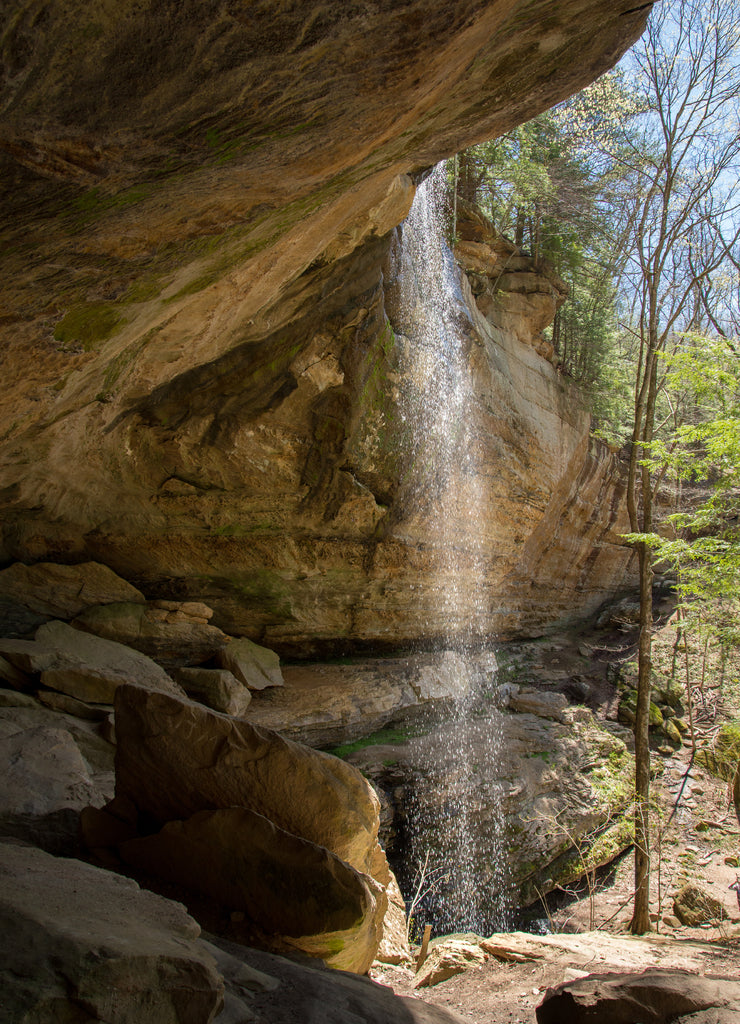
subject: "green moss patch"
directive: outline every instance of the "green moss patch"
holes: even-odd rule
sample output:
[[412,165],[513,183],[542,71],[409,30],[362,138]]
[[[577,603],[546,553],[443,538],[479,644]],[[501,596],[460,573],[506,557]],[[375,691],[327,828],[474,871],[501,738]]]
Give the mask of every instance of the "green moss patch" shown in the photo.
[[395,745],[405,743],[414,733],[408,729],[396,728],[384,728],[374,733],[350,743],[327,748],[327,752],[341,758],[345,758],[352,753],[371,746],[380,745]]
[[127,322],[118,308],[110,303],[84,303],[70,309],[56,326],[53,337],[66,349],[81,348],[85,351],[91,351],[114,334]]
[[733,780],[740,763],[740,720],[735,720],[723,724],[712,746],[699,750],[697,754],[697,760],[713,775],[728,782]]

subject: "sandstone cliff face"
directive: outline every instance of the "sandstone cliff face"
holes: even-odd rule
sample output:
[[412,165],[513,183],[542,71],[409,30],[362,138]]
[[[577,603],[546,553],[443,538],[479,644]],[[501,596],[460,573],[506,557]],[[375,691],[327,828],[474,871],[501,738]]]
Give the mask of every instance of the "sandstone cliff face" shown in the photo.
[[[641,29],[648,11],[620,0],[606,12],[595,0],[339,4],[258,4],[145,2],[87,5],[78,0],[6,6],[1,30],[2,306],[3,383],[0,404],[2,560],[103,561],[154,596],[206,598],[216,609],[215,623],[298,655],[367,643],[393,646],[437,634],[436,597],[422,586],[429,567],[424,510],[404,505],[395,461],[371,451],[378,408],[392,426],[399,355],[387,322],[382,274],[392,231],[410,208],[416,173],[465,145],[504,131],[566,95],[611,65]],[[504,333],[484,303],[470,318],[471,357],[480,403],[475,430],[485,450],[491,508],[503,509],[487,526],[488,606],[477,631],[523,632],[595,604],[621,581],[623,558],[597,543],[610,528],[599,510],[617,498],[609,455],[589,449],[586,419],[554,369],[527,341]],[[523,304],[517,281],[507,281],[509,305]]]

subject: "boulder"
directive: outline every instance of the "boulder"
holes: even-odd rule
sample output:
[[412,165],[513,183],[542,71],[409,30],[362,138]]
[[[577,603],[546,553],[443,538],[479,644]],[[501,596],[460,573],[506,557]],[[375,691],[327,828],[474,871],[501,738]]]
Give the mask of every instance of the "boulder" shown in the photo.
[[49,1022],[105,1021],[114,1024],[210,1024],[223,1003],[223,985],[213,958],[198,941],[200,929],[180,905],[141,889],[133,881],[72,859],[58,859],[29,846],[0,843],[0,932],[4,937],[0,959],[0,988],[3,994],[3,1020]]
[[199,811],[241,806],[262,815],[286,831],[328,849],[362,873],[371,872],[378,852],[379,802],[372,788],[358,770],[338,759],[283,738],[279,734],[218,713],[186,699],[132,686],[121,686],[116,693],[116,795],[127,797],[143,812],[162,825],[171,820],[188,818]]
[[32,565],[16,562],[0,572],[0,598],[5,602],[16,604],[42,619],[72,619],[91,606],[120,602],[145,602],[144,596],[134,587],[106,566],[96,562],[88,562],[77,565],[63,565],[52,563],[39,563]]
[[682,741],[682,733],[676,724],[676,719],[668,718],[664,718],[660,730],[667,739],[676,744],[680,744]]
[[204,603],[195,601],[177,601],[161,599],[150,601],[150,610],[156,610],[167,613],[163,620],[172,622],[181,621],[190,621],[206,623],[213,617],[213,609]]
[[20,689],[24,688],[26,679],[30,676],[44,671],[56,665],[57,657],[53,646],[30,640],[0,638],[0,654],[4,661],[8,662],[16,671],[22,673],[22,677],[4,673],[3,678]]
[[[227,644],[228,638],[221,630],[208,624],[205,616],[190,615],[174,610],[166,610],[128,602],[103,605],[90,608],[74,620],[73,625],[82,630],[128,646],[168,666],[178,666],[206,661]],[[185,606],[208,612],[208,606],[190,603]]]
[[510,695],[509,706],[511,710],[520,713],[529,713],[540,717],[563,721],[563,712],[570,705],[567,699],[562,693],[544,692],[533,689],[520,689],[517,693]]
[[728,919],[729,915],[723,904],[707,890],[696,884],[686,884],[674,895],[673,912],[683,925],[697,927],[704,924],[715,924],[721,921]]
[[246,1024],[251,1021],[278,1024],[407,1024],[470,1024],[469,1020],[452,1011],[414,998],[397,996],[390,987],[353,974],[328,969],[318,962],[300,962],[242,946],[219,937],[209,936],[209,941],[203,944],[214,957],[223,976],[226,989],[224,1012],[217,1019],[217,1024]]
[[160,666],[146,656],[123,645],[82,631],[62,622],[52,621],[41,626],[36,634],[37,655],[31,655],[39,663],[51,653],[51,660],[41,672],[41,684],[83,701],[94,703],[113,703],[114,692],[123,682],[182,696],[183,691]]
[[420,988],[435,985],[457,974],[463,973],[473,967],[482,966],[488,958],[486,953],[477,945],[464,941],[451,939],[433,944],[427,958],[421,966],[414,980],[414,988]]
[[241,682],[251,690],[262,690],[268,687],[283,686],[284,682],[280,668],[278,655],[272,651],[258,645],[245,638],[233,640],[223,649],[218,652],[217,659],[220,665],[231,672]]
[[123,861],[149,874],[184,887],[232,911],[242,911],[263,931],[291,947],[325,960],[331,966],[364,974],[370,966],[377,950],[387,901],[379,884],[320,846],[286,832],[261,815],[240,806],[200,812],[185,821],[171,821],[159,833],[125,842],[118,849]]
[[114,789],[113,768],[113,747],[96,734],[93,724],[55,713],[35,703],[20,707],[17,702],[0,707],[0,762],[5,766],[0,778],[0,834],[11,835],[34,843],[51,852],[72,855],[78,851],[78,822],[80,810],[89,804],[100,806],[110,799]]
[[197,667],[173,669],[173,677],[183,688],[187,694],[214,710],[238,717],[244,715],[251,701],[251,692],[227,669],[209,669]]
[[[677,1024],[681,1022],[696,1024],[722,1023],[735,1020],[740,1012],[740,983],[736,979],[703,977],[685,971],[650,969],[638,974],[595,974],[548,990],[536,1011],[538,1024],[578,1024],[597,1021],[601,1024]],[[712,1010],[708,1016],[693,1016]],[[726,1012],[737,1016],[720,1017]]]

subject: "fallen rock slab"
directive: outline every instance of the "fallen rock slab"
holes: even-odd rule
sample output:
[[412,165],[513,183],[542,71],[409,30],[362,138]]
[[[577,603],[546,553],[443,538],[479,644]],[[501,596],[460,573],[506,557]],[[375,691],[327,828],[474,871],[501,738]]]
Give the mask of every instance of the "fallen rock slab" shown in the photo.
[[364,974],[372,963],[379,942],[386,901],[382,888],[370,876],[361,874],[325,848],[286,832],[259,814],[238,806],[219,810],[199,812],[187,820],[170,822],[158,834],[129,840],[118,847],[123,862],[203,896],[232,911],[244,911],[259,928],[296,949],[325,960],[331,966]]
[[128,683],[177,695],[183,695],[183,691],[160,666],[143,654],[119,643],[89,634],[60,621],[44,623],[36,632],[36,641],[40,650],[53,652],[53,663],[41,671],[41,681],[43,685],[88,703],[112,703],[116,689],[123,684]]
[[457,940],[448,940],[435,943],[430,950],[429,955],[420,968],[414,981],[415,988],[432,986],[475,967],[482,966],[487,959],[487,955],[479,945]]
[[198,940],[200,929],[180,905],[141,889],[133,881],[72,859],[58,859],[29,846],[0,843],[0,983],[4,1021],[105,1021],[114,1024],[210,1024],[223,1005],[223,985],[214,960]]
[[[227,644],[228,638],[221,630],[208,624],[204,615],[199,617],[129,602],[104,605],[90,608],[74,619],[73,625],[82,630],[132,648],[169,667],[201,663],[208,660]],[[188,606],[210,613],[206,606],[189,603]]]
[[217,658],[219,664],[230,672],[242,683],[251,690],[262,690],[268,687],[283,686],[284,684],[277,653],[254,643],[248,639],[242,638],[231,642],[218,653]]
[[735,1014],[740,1020],[740,982],[736,979],[700,976],[684,971],[650,969],[641,973],[593,975],[564,984],[548,991],[536,1011],[538,1024],[579,1024],[589,1022],[604,1024],[670,1024],[680,1021],[693,1024],[718,1020],[718,1012]]
[[227,669],[209,669],[197,667],[186,667],[173,670],[173,677],[183,688],[187,694],[214,710],[238,717],[244,715],[251,701],[251,692]]

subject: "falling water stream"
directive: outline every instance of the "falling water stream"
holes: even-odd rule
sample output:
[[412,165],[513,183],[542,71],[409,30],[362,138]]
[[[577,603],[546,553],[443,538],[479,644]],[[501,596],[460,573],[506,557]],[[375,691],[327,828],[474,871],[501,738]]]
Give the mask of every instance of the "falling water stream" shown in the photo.
[[496,764],[501,740],[500,717],[490,704],[490,691],[495,672],[495,656],[483,652],[489,598],[485,584],[484,532],[486,495],[477,455],[475,403],[470,366],[470,338],[457,269],[445,239],[447,193],[443,163],[418,188],[414,203],[402,230],[400,280],[406,367],[402,412],[409,430],[410,457],[425,524],[425,545],[431,556],[432,609],[426,631],[442,649],[455,652],[458,671],[468,678],[449,720],[418,742],[419,774],[408,816],[408,860],[417,870],[416,883],[409,873],[407,887],[420,883],[419,866],[424,865],[422,887],[429,890],[416,914],[433,925],[435,933],[470,930],[488,932],[506,925],[508,910],[501,804],[491,768]]

